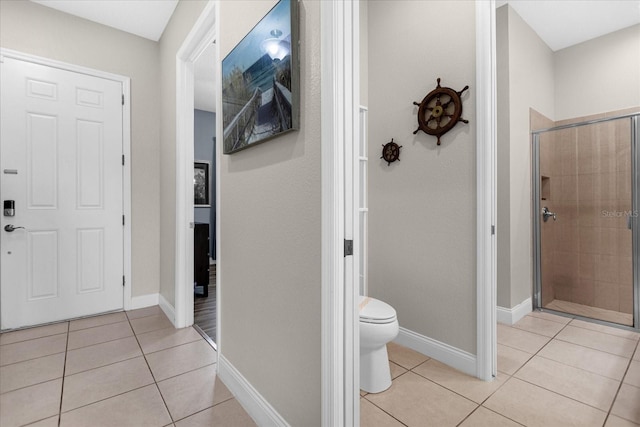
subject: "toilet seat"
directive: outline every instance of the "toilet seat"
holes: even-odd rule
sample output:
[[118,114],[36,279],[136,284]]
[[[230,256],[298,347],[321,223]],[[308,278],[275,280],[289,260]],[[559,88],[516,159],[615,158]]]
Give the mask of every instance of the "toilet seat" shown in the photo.
[[384,324],[393,323],[396,319],[396,312],[394,308],[382,301],[370,297],[360,296],[359,313],[359,321],[363,323],[378,324]]

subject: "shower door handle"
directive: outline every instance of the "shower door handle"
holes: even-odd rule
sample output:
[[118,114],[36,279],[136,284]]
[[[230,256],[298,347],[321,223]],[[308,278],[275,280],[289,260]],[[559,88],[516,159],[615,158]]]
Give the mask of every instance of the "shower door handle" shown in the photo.
[[542,208],[543,221],[546,222],[547,222],[550,216],[551,217],[552,217],[555,222],[557,220],[557,216],[556,213],[549,211],[549,210],[546,206]]

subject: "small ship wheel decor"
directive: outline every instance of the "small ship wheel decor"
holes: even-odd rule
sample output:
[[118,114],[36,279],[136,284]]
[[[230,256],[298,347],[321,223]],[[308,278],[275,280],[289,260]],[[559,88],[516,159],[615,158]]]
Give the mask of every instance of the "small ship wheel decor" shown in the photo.
[[388,165],[397,160],[399,161],[400,148],[403,148],[396,143],[392,139],[390,142],[382,145],[383,149],[382,150],[382,155],[380,158],[388,162]]
[[441,145],[440,137],[454,127],[459,120],[467,124],[469,121],[462,118],[462,107],[461,94],[470,87],[466,86],[460,91],[456,91],[448,87],[440,87],[441,78],[437,78],[437,87],[426,95],[422,102],[414,102],[413,104],[419,106],[417,117],[419,126],[413,133],[415,134],[421,130],[427,134],[437,136],[437,145]]

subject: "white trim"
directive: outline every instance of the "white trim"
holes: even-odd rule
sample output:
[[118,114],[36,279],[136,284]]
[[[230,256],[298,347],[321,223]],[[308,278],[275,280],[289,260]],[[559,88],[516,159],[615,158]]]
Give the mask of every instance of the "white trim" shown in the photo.
[[130,308],[124,310],[132,310],[154,306],[159,305],[159,293],[153,293],[155,294],[140,295],[142,296],[132,297],[131,300]]
[[394,342],[401,345],[409,348],[439,361],[471,376],[477,376],[477,363],[476,356],[465,351],[452,346],[422,335],[404,328],[400,326],[400,331]]
[[193,324],[193,229],[191,225],[194,221],[193,204],[193,170],[194,148],[193,144],[194,86],[194,63],[202,52],[214,41],[217,33],[216,20],[217,1],[209,1],[198,19],[182,44],[176,55],[176,201],[175,278],[175,327],[182,328]]
[[495,0],[476,0],[476,102],[477,142],[476,146],[477,186],[477,318],[476,377],[487,381],[495,377],[497,369],[496,306],[496,234],[491,232],[496,228],[496,105]]
[[[348,0],[341,2],[321,2],[321,60],[322,64],[321,113],[321,131],[322,226],[321,242],[322,250],[321,275],[321,426],[346,426],[359,425],[359,326],[355,301],[358,295],[358,269],[352,259],[344,260],[344,238],[357,238],[358,233],[356,207],[351,196],[357,196],[357,187],[350,196],[349,203],[345,203],[345,185],[358,186],[353,181],[353,170],[358,158],[354,153],[358,138],[359,70],[358,66],[359,36],[359,1]],[[349,224],[345,224],[345,208],[352,208],[350,215]],[[357,259],[357,246],[352,258]],[[354,215],[356,227],[352,223]]]
[[175,311],[173,306],[166,300],[162,294],[157,294],[159,295],[159,299],[158,304],[169,320],[173,323],[176,328],[179,328],[176,324],[175,317]]
[[231,392],[245,410],[259,426],[272,426],[287,427],[290,425],[286,421],[269,403],[242,375],[222,354],[218,354],[218,376]]
[[64,62],[42,57],[0,47],[0,63],[3,57],[7,57],[73,72],[114,81],[121,83],[124,97],[124,103],[122,111],[122,149],[125,156],[125,165],[123,169],[123,213],[126,219],[123,231],[123,274],[125,278],[125,284],[123,292],[123,310],[132,310],[132,286],[133,288],[131,269],[131,224],[132,220],[131,209],[131,113],[130,77]]
[[497,322],[508,325],[512,325],[516,323],[528,314],[532,312],[532,298],[530,297],[514,307],[513,308],[497,307]]

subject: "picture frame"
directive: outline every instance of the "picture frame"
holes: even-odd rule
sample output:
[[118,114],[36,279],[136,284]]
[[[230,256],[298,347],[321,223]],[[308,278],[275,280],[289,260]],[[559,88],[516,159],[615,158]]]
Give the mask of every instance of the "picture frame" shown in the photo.
[[194,207],[210,207],[211,194],[210,187],[210,163],[206,161],[194,161]]
[[231,154],[274,138],[284,133],[299,129],[299,59],[298,55],[299,27],[298,0],[280,0],[225,57],[222,62],[223,154]]

